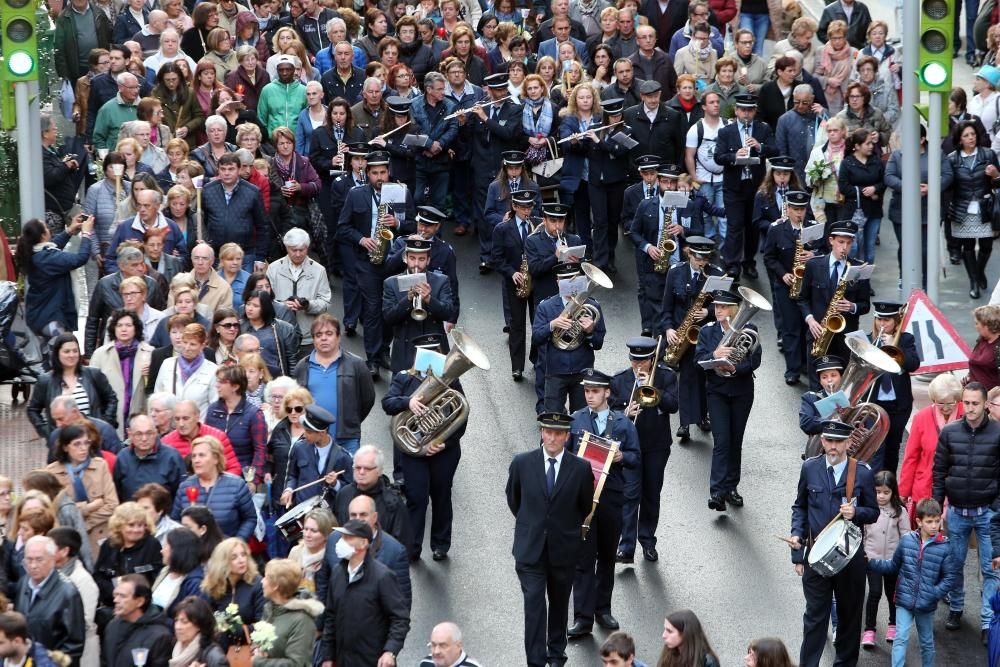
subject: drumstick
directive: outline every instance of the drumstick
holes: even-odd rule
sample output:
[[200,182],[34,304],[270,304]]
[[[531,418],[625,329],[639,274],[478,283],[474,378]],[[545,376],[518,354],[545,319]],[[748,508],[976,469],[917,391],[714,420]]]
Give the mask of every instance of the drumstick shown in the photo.
[[772,536],[786,543],[793,548],[797,549],[801,547],[798,542],[793,539],[775,534]]
[[[823,530],[825,530],[831,526],[837,521],[843,517],[843,513],[839,512],[824,528]],[[849,504],[854,505],[856,501],[856,498],[852,498]]]
[[[294,494],[304,489],[308,488],[325,481],[325,476],[311,482],[303,485],[290,491]],[[344,471],[335,471],[339,474],[343,474]]]

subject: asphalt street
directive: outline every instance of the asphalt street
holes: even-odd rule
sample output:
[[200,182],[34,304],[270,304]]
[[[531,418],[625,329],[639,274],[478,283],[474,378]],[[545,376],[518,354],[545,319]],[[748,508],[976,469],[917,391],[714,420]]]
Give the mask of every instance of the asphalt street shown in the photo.
[[[754,320],[761,330],[764,352],[743,453],[743,480],[739,487],[747,506],[720,514],[707,508],[708,480],[712,446],[710,435],[692,428],[692,442],[673,446],[661,502],[661,523],[658,531],[660,562],[617,567],[613,612],[623,628],[635,635],[640,659],[655,664],[660,651],[663,616],[670,610],[687,607],[697,611],[724,666],[741,664],[750,639],[763,636],[781,636],[797,660],[804,605],[800,583],[792,568],[788,547],[774,536],[788,534],[800,462],[799,449],[803,437],[797,426],[799,399],[806,386],[786,387],[772,317],[761,314]],[[448,231],[444,234],[459,254],[462,308],[459,324],[485,351],[493,365],[490,371],[471,370],[461,378],[472,408],[454,487],[454,534],[450,560],[434,563],[426,546],[423,560],[410,568],[414,583],[413,625],[399,664],[414,665],[424,652],[431,628],[442,620],[455,620],[462,626],[468,651],[485,665],[524,664],[522,599],[511,553],[514,520],[506,505],[504,490],[511,457],[538,445],[531,371],[527,370],[523,384],[512,382],[500,303],[500,277],[478,275],[475,237],[456,238]],[[628,365],[624,339],[640,332],[632,248],[621,240],[614,289],[597,291],[609,329],[604,348],[597,353],[596,368],[612,374]],[[949,634],[938,621],[938,665],[981,664],[985,653],[978,643],[978,583],[973,569],[966,569],[970,584],[964,630]],[[569,665],[600,665],[598,647],[608,632],[595,627],[595,636],[569,644]],[[379,444],[389,456],[388,418],[376,408],[363,425],[363,442]],[[883,299],[895,298],[896,273],[893,267],[876,275],[876,290]],[[862,656],[862,665],[888,665],[887,645],[880,641],[880,649]],[[896,246],[890,228],[884,228],[879,257],[894,260]],[[344,341],[349,350],[362,354],[360,336]],[[339,284],[334,286],[334,313],[340,317]],[[883,637],[887,611],[882,603],[879,637]],[[747,285],[769,296],[764,285],[748,281]],[[388,385],[385,379],[376,385],[380,397]],[[910,655],[919,662],[913,637]],[[824,665],[832,662],[832,648],[828,648]]]

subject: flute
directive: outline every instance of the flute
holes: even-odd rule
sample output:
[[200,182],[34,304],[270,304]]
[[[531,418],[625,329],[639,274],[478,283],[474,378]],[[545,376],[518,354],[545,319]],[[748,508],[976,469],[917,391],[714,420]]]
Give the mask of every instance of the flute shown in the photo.
[[[561,144],[570,141],[584,137],[589,131],[579,132],[571,135],[558,141],[557,144]],[[626,121],[622,120],[608,125],[604,125],[592,128],[591,129],[596,132],[609,129],[616,126],[624,123]]]
[[379,139],[380,140],[384,140],[399,130],[402,129],[413,122],[411,119],[401,125],[373,138],[373,140]]
[[509,95],[496,100],[491,100],[479,102],[467,109],[462,109],[451,114],[445,117],[444,120],[449,120],[472,111],[477,108],[487,107],[493,104],[499,103],[511,98],[513,96]]

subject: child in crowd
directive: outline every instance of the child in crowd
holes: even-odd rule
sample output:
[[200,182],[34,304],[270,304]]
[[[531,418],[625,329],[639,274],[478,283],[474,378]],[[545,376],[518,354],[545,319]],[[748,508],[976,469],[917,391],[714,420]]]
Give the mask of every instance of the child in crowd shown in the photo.
[[[877,522],[866,529],[864,545],[866,555],[869,560],[886,560],[892,557],[902,536],[910,531],[909,517],[899,495],[897,482],[893,472],[886,470],[875,474],[875,490],[880,513]],[[871,569],[868,573],[868,597],[865,612],[865,626],[861,645],[866,649],[874,649],[876,638],[876,620],[879,604],[883,591],[888,603],[889,611],[889,621],[886,633],[886,641],[892,643],[896,636],[896,607],[894,600],[897,577],[895,573],[884,574]]]
[[239,365],[245,370],[248,383],[246,394],[247,401],[257,407],[261,407],[267,382],[272,379],[271,375],[261,355],[254,353],[244,355]]

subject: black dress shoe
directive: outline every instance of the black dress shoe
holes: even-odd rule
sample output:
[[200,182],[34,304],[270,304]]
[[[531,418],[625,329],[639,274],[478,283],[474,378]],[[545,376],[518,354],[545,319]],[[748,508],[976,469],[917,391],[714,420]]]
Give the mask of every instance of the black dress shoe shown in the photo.
[[448,555],[447,552],[440,550],[434,550],[432,554],[432,559],[435,561],[442,561],[448,559]]
[[521,382],[523,379],[523,375],[522,371],[513,371],[512,374],[512,378],[514,382]]
[[777,347],[779,351],[783,351],[783,342],[781,338],[779,337],[777,341]]
[[620,551],[616,555],[616,563],[627,564],[634,564],[634,554],[626,554]]
[[754,280],[758,279],[759,275],[755,265],[748,265],[744,270],[744,272],[748,278]]
[[577,621],[567,630],[567,638],[572,639],[581,638],[592,633],[592,624],[586,624],[582,621]]
[[493,269],[487,263],[483,262],[479,266],[479,271],[480,275],[485,275],[490,273]]
[[384,352],[380,356],[378,362],[381,367],[387,369],[391,369],[392,364],[388,353]]
[[621,627],[618,622],[609,612],[605,614],[597,614],[595,618],[596,623],[602,628],[612,630],[617,630]]
[[726,510],[726,504],[725,500],[721,497],[714,496],[709,498],[708,505],[709,509],[712,509],[716,511],[722,512]]
[[641,332],[641,336],[646,337],[651,337],[651,330],[645,329],[644,328]]
[[502,330],[502,331],[504,334],[508,334],[510,331],[510,327],[509,325],[505,325]]
[[658,561],[658,553],[654,547],[642,547],[643,551],[643,555],[646,560],[650,562],[654,562]]
[[797,385],[799,382],[799,375],[785,375],[785,381],[786,385],[793,386]]
[[372,379],[376,381],[380,379],[379,367],[377,363],[369,360],[366,364],[368,370],[372,377]]
[[357,331],[356,326],[345,326],[345,335],[349,338],[353,338],[357,335]]
[[959,629],[961,626],[962,611],[950,611],[945,624],[946,629],[953,631]]
[[726,501],[736,507],[744,507],[744,500],[742,496],[735,490],[734,490],[725,495],[725,499]]
[[680,426],[676,432],[676,436],[679,440],[679,442],[684,443],[689,441],[690,437],[689,426]]
[[709,418],[705,417],[698,425],[700,430],[707,433],[711,431],[711,422]]

